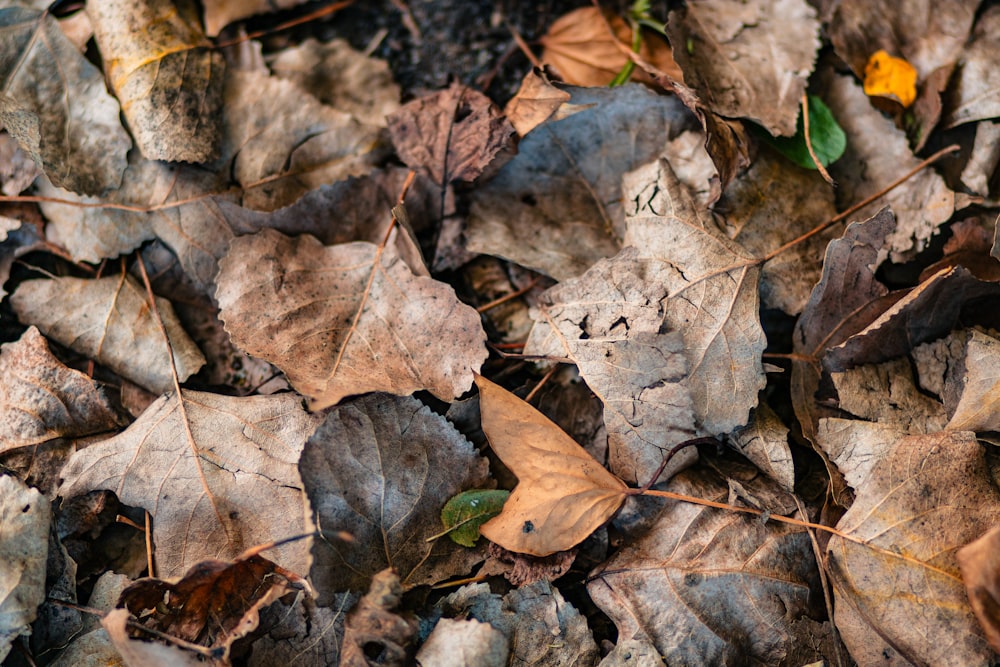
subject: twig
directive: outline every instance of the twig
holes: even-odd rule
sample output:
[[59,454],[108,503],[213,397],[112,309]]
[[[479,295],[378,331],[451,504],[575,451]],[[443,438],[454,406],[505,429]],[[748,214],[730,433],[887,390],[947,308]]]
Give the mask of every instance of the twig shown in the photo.
[[808,94],[804,92],[802,96],[801,103],[803,118],[803,122],[804,136],[807,149],[818,171],[825,181],[831,185],[836,186],[835,182],[829,174],[815,152],[812,143],[810,133],[810,124],[808,102]]
[[219,49],[235,45],[253,39],[267,35],[276,33],[323,17],[332,14],[353,4],[354,0],[342,0],[332,4],[273,27],[238,37],[229,41],[215,44],[214,48]]
[[523,400],[526,403],[530,403],[531,401],[552,377],[558,369],[560,365],[556,364],[551,367],[536,385]]
[[699,444],[719,444],[718,440],[712,437],[699,437],[679,443],[669,450],[663,458],[658,468],[646,483],[639,489],[643,493],[647,493],[663,472],[669,462],[677,452],[690,446],[695,446]]
[[524,287],[493,300],[477,308],[477,312],[481,314],[506,302],[521,296],[535,287],[541,279],[540,275],[534,278]]

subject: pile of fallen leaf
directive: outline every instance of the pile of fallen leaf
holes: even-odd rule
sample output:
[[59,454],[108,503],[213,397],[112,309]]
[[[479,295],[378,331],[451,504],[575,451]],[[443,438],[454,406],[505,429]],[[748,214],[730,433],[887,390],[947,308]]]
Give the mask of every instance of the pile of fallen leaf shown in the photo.
[[[662,17],[640,0],[621,16],[587,6],[551,24],[519,92],[502,106],[461,82],[403,101],[388,64],[339,41],[307,40],[266,53],[238,21],[297,1],[246,3],[101,0],[58,18],[41,2],[0,1],[0,332],[0,657],[5,665],[405,665],[620,665],[995,664],[1000,641],[1000,243],[995,239],[1000,177],[1000,6],[964,0],[939,3],[779,0],[690,0]],[[415,41],[421,33],[405,2],[394,2]],[[336,22],[334,2],[313,15]]]

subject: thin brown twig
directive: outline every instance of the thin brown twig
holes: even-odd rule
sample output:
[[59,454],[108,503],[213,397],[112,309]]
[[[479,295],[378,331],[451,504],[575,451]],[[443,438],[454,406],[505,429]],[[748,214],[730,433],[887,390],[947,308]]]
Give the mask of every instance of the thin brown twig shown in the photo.
[[528,44],[523,38],[519,32],[510,22],[506,22],[506,26],[510,32],[515,43],[529,61],[535,68],[541,69],[545,66],[540,59],[536,57]]
[[559,368],[559,364],[554,364],[541,379],[523,400],[525,403],[529,403],[548,382]]
[[832,186],[836,186],[835,182],[820,161],[813,147],[810,134],[810,124],[808,104],[808,94],[803,92],[801,100],[803,119],[804,138],[808,152],[818,171],[825,181]]
[[519,297],[528,292],[536,286],[543,276],[538,275],[524,287],[495,299],[477,308],[477,312],[481,314],[506,302]]
[[229,41],[215,44],[214,48],[219,49],[231,46],[264,36],[282,31],[323,17],[332,14],[353,4],[354,0],[343,0],[332,4],[273,27],[238,37]]

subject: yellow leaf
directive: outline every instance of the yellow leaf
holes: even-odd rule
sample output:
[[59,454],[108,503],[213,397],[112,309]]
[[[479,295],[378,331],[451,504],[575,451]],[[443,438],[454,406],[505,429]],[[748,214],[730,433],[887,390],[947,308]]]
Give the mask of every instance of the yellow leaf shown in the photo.
[[485,378],[477,375],[476,382],[480,392],[482,426],[494,451],[518,478],[519,482],[500,514],[481,527],[481,534],[508,550],[543,557],[573,547],[606,522],[622,506],[627,486],[608,471],[556,425],[528,404]]
[[893,57],[883,50],[879,50],[870,57],[865,68],[864,91],[868,96],[886,97],[897,100],[905,107],[909,107],[916,99],[917,92],[916,87],[917,73],[914,67],[904,59]]

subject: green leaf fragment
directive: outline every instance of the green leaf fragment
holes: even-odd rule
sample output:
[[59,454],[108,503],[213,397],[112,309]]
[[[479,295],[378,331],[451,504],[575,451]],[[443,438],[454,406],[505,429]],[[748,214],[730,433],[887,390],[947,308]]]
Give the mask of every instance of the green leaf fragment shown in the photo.
[[[846,135],[837,122],[829,108],[816,96],[808,95],[809,120],[810,130],[809,134],[813,149],[820,163],[825,167],[839,159],[846,149]],[[799,166],[809,169],[817,169],[805,141],[803,117],[799,114],[796,134],[791,137],[771,137],[767,132],[762,133],[770,144],[785,156]]]
[[451,498],[441,510],[441,519],[448,535],[455,543],[467,547],[474,547],[480,535],[480,528],[484,523],[500,513],[510,493],[504,490],[489,490],[475,489],[462,492]]

